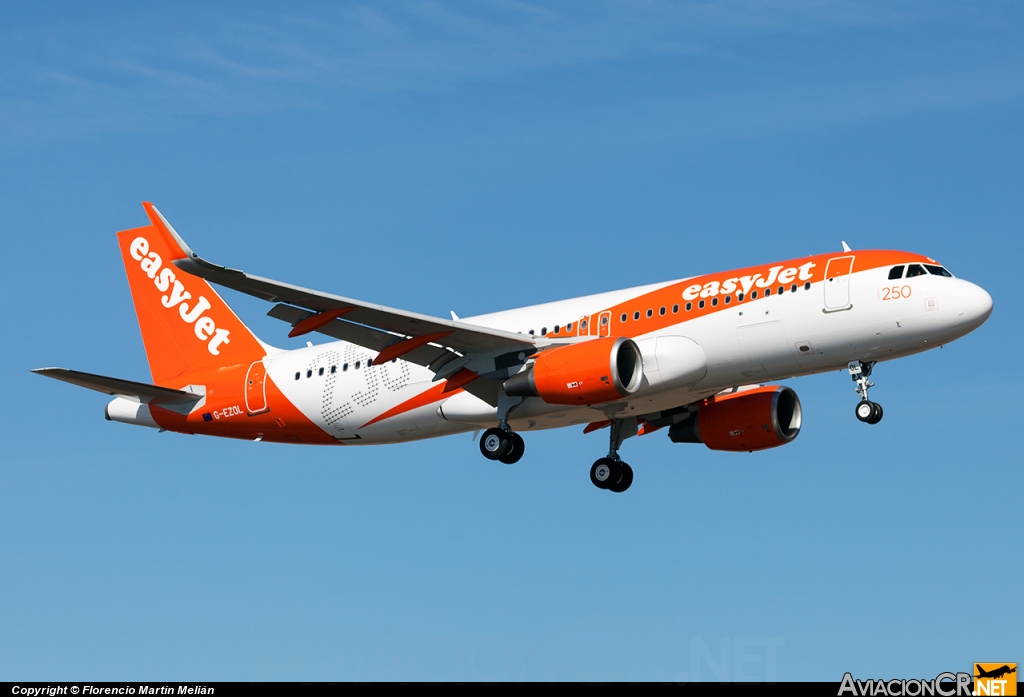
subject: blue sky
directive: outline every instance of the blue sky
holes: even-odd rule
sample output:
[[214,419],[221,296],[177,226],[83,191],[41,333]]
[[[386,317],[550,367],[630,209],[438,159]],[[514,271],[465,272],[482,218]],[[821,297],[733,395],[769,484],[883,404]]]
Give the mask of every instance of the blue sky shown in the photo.
[[[1024,209],[1024,9],[1016,3],[416,3],[351,4],[180,3],[159,10],[134,3],[9,5],[0,10],[0,215],[7,261],[3,275],[4,454],[0,461],[0,679],[335,679],[838,680],[847,669],[859,677],[929,677],[979,661],[1022,661],[1021,553],[1019,422],[1021,315],[1016,300]],[[882,247],[925,252],[991,292],[996,310],[986,325],[953,345],[876,368],[873,398],[885,405],[885,421],[873,428],[855,421],[853,384],[843,372],[790,381],[805,405],[805,429],[791,446],[750,456],[672,444],[660,433],[625,443],[637,479],[627,495],[611,496],[588,483],[587,468],[608,447],[603,433],[584,436],[576,429],[529,435],[525,459],[512,468],[484,461],[469,436],[378,448],[310,449],[160,434],[102,421],[104,397],[28,374],[30,367],[57,365],[145,381],[148,371],[113,232],[145,223],[141,200],[152,200],[201,255],[263,275],[439,316],[466,315],[836,249]],[[299,345],[257,300],[224,293],[259,336],[278,346]]]

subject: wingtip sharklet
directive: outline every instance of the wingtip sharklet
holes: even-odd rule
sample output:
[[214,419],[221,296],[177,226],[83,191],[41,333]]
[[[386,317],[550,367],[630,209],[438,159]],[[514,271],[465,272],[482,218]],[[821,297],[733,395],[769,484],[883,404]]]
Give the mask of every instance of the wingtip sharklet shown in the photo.
[[197,267],[201,267],[212,271],[236,274],[241,274],[242,272],[207,261],[194,252],[152,202],[145,201],[142,204],[153,227],[157,229],[165,239],[168,246],[177,253],[170,261],[176,266],[187,272],[197,276],[204,277]]
[[152,202],[145,201],[142,204],[152,224],[165,238],[169,248],[175,251],[176,255],[174,260],[186,258],[196,258],[195,254],[176,231],[164,217]]

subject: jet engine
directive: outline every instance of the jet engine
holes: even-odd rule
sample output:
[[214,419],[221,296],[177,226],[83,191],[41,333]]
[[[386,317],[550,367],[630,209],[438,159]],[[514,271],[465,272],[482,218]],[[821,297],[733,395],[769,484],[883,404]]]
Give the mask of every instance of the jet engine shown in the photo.
[[637,392],[643,379],[643,360],[639,349],[635,342],[627,338],[605,337],[541,352],[532,364],[524,370],[505,381],[504,388],[508,396],[539,397],[548,404],[571,405],[586,405],[607,403]]
[[673,442],[703,443],[712,450],[740,452],[760,450],[779,446],[790,442],[798,435],[802,422],[802,412],[799,398],[790,387],[771,385],[713,397],[689,418],[672,426],[668,435]]

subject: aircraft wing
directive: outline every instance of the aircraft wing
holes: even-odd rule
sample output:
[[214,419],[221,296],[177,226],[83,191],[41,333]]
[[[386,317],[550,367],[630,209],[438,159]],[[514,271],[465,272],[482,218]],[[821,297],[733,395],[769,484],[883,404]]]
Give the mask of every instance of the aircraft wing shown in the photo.
[[175,406],[198,402],[204,395],[154,385],[55,367],[33,369],[32,372],[110,395],[137,399],[141,402],[147,404],[151,403],[163,406]]
[[[266,300],[307,310],[306,319],[313,319],[313,314],[326,318],[325,313],[336,313],[330,320],[361,325],[377,331],[374,335],[352,335],[376,344],[380,344],[380,333],[390,334],[393,340],[399,337],[413,337],[445,333],[442,344],[462,353],[481,353],[499,350],[534,349],[535,343],[531,337],[392,308],[272,280],[210,263],[191,252],[188,258],[175,260],[174,264],[185,272],[201,277],[210,282]],[[271,315],[283,319],[285,313],[272,311]],[[324,325],[312,327],[309,331],[321,330]],[[298,315],[288,315],[289,321]],[[369,336],[374,336],[378,341],[370,340]],[[378,350],[378,346],[366,346]]]
[[195,253],[151,204],[145,205],[151,219],[170,239],[172,248],[180,247],[182,257],[172,260],[179,269],[208,281],[277,304],[267,314],[292,324],[291,337],[314,331],[382,352],[380,361],[399,357],[427,367],[435,372],[435,380],[447,378],[465,368],[484,378],[503,379],[516,371],[526,358],[540,350],[589,338],[567,338],[555,340],[551,337],[530,336],[392,308],[260,277],[209,262]]

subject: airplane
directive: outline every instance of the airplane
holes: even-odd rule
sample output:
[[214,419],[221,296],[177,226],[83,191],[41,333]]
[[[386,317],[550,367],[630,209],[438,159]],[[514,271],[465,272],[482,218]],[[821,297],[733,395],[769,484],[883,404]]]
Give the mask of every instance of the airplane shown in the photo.
[[977,675],[976,673],[975,678],[990,678],[997,679],[1009,674],[1016,672],[1016,667],[1011,668],[1009,665],[1004,665],[990,671],[986,671],[976,664]]
[[[773,382],[833,370],[847,370],[856,385],[856,419],[871,425],[882,420],[883,408],[868,398],[875,364],[942,346],[976,329],[992,314],[993,300],[983,288],[954,276],[934,259],[914,253],[887,250],[843,251],[608,292],[473,317],[446,319],[400,310],[268,279],[206,261],[191,249],[151,202],[142,203],[150,223],[117,234],[152,378],[148,384],[55,367],[32,371],[114,396],[105,408],[105,419],[167,431],[270,442],[327,445],[366,445],[402,442],[483,430],[478,446],[486,459],[512,465],[525,454],[523,433],[576,425],[589,432],[608,427],[609,449],[589,470],[593,485],[620,494],[631,486],[634,471],[618,454],[625,439],[663,429],[674,443],[701,443],[716,451],[753,452],[790,443],[802,429],[802,406],[794,389]],[[211,283],[274,303],[268,314],[290,325],[289,338],[318,332],[332,341],[290,350],[277,349],[256,337],[227,305]]]

